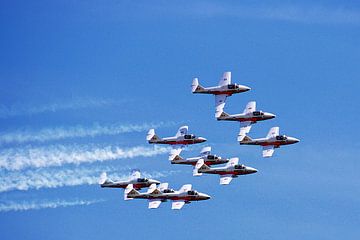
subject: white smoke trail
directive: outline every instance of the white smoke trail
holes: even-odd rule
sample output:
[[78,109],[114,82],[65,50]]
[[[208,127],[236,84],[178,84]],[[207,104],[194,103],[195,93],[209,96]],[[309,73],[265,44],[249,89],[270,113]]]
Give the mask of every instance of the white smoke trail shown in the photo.
[[119,123],[112,124],[108,125],[101,125],[97,123],[90,126],[79,126],[64,127],[46,128],[36,131],[28,129],[15,131],[8,133],[0,133],[0,144],[20,143],[33,142],[41,142],[59,140],[70,138],[93,137],[104,135],[116,135],[125,133],[146,131],[151,128],[155,128],[175,125],[175,122],[161,122],[157,123],[131,124],[126,125]]
[[11,201],[9,202],[4,203],[0,203],[0,212],[17,211],[35,210],[49,208],[53,208],[51,209],[62,207],[81,206],[85,205],[89,205],[105,201],[103,200],[76,200],[72,201],[60,200],[51,201],[43,200],[44,201],[39,201],[23,202],[19,203]]
[[[110,172],[109,177],[113,180],[127,180],[130,176],[130,168],[128,167],[117,169],[110,167],[98,167],[86,168],[65,169],[60,170],[51,168],[21,171],[0,171],[0,192],[6,192],[16,190],[26,191],[31,189],[52,188],[56,188],[70,186],[91,185],[98,184],[100,175],[103,172]],[[168,176],[178,172],[178,171],[157,171],[153,172],[143,172],[142,175],[149,178],[160,178]]]
[[128,158],[143,157],[148,157],[166,153],[170,151],[168,147],[160,147],[156,146],[152,147],[146,147],[140,146],[128,148],[121,148],[117,146],[78,145],[52,145],[54,146],[38,147],[32,147],[30,146],[22,148],[11,148],[0,151],[0,169],[13,170],[19,170],[31,167],[36,168],[54,166],[60,166],[66,164],[74,164],[89,163],[99,161],[105,161]]
[[62,110],[74,110],[84,108],[97,107],[101,107],[105,106],[112,105],[117,102],[107,99],[102,99],[80,98],[76,98],[69,101],[64,101],[52,103],[47,104],[38,106],[24,105],[20,105],[8,106],[0,105],[0,118],[4,118],[20,116],[29,115],[39,114],[49,112],[56,112]]

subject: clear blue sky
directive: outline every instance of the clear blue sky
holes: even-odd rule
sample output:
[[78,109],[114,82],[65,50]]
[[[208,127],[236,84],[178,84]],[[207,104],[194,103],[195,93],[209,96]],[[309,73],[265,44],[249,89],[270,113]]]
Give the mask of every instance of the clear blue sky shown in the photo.
[[[2,239],[161,239],[167,237],[174,239],[236,239],[357,239],[360,235],[360,200],[359,121],[360,5],[358,1],[224,1],[70,1],[0,1],[0,16],[0,230]],[[149,148],[145,140],[146,128],[145,124],[156,124],[159,135],[166,136],[173,135],[181,124],[187,124],[192,132],[207,138],[215,153],[229,157],[238,156],[242,162],[259,170],[257,174],[240,177],[227,186],[219,186],[217,176],[192,177],[191,167],[169,165],[166,154],[157,149],[153,156],[145,157],[137,147]],[[224,71],[232,71],[233,81],[253,88],[250,92],[232,96],[227,102],[226,112],[240,113],[248,101],[256,99],[258,108],[278,115],[276,119],[254,125],[250,136],[263,137],[271,126],[280,126],[280,132],[302,139],[300,143],[276,150],[273,159],[262,159],[260,147],[239,145],[236,141],[239,125],[231,122],[217,122],[214,118],[214,100],[212,96],[192,95],[190,91],[191,79],[196,76],[205,87],[215,84]],[[95,180],[102,170],[108,170],[113,176],[124,177],[130,168],[138,168],[176,188],[191,182],[196,190],[212,195],[212,200],[188,204],[180,211],[172,211],[170,203],[164,203],[157,211],[148,210],[146,201],[123,202],[122,190],[100,188]],[[194,147],[182,154],[189,157],[197,154],[200,148]],[[127,129],[130,124],[140,125],[137,131]]]

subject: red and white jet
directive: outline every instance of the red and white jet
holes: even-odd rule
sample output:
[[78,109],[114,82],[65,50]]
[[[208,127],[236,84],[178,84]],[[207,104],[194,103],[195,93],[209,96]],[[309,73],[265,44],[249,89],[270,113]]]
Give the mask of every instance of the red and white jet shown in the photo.
[[160,144],[179,145],[185,145],[201,143],[206,141],[206,139],[202,137],[198,137],[193,134],[188,134],[188,126],[181,126],[175,136],[171,137],[161,138],[156,135],[154,129],[150,129],[147,135],[146,140],[151,144]]
[[232,121],[236,121],[240,122],[240,130],[238,136],[238,141],[242,141],[246,135],[248,133],[249,133],[252,125],[259,121],[262,121],[274,118],[276,117],[276,115],[268,112],[265,112],[256,110],[256,102],[254,101],[250,101],[246,106],[243,112],[243,113],[231,115],[228,114],[221,109],[216,109],[218,110],[215,115],[217,119],[217,120]]
[[274,152],[274,148],[278,148],[283,145],[287,145],[291,144],[298,143],[300,140],[294,137],[289,137],[285,135],[280,135],[279,132],[279,127],[275,127],[271,128],[266,138],[251,139],[249,136],[245,136],[242,141],[239,141],[240,145],[259,145],[263,147],[263,151],[262,153],[263,157],[270,157],[272,156]]

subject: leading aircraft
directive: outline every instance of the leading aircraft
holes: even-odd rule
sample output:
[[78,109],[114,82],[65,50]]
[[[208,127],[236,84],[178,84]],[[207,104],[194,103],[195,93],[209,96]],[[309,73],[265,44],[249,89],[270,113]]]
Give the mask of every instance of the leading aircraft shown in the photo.
[[250,101],[246,106],[243,112],[243,113],[231,115],[228,114],[221,109],[221,111],[215,113],[217,120],[222,121],[220,120],[229,121],[239,121],[240,123],[240,130],[238,136],[238,141],[242,141],[246,135],[246,134],[250,132],[251,126],[257,122],[275,118],[277,116],[276,115],[268,112],[264,112],[262,111],[256,110],[256,102],[254,101]]
[[[160,181],[152,179],[144,178],[141,177],[141,175],[140,171],[136,170],[134,171],[133,171],[129,179],[124,181],[114,181],[108,178],[107,173],[103,172],[100,177],[99,183],[102,188],[121,188],[125,189],[126,188],[131,184],[133,188],[138,189],[147,188],[151,186],[153,184],[157,185],[160,184]],[[124,199],[127,200],[126,198],[126,194],[124,194]]]
[[231,72],[224,72],[224,73],[218,84],[218,86],[210,87],[204,87],[199,84],[199,82],[198,78],[194,78],[192,82],[192,93],[207,94],[211,94],[215,95],[215,104],[216,108],[223,109],[225,105],[225,102],[227,97],[232,95],[233,94],[245,92],[250,90],[251,88],[247,86],[234,83],[232,85],[231,80]]
[[200,159],[201,159],[208,165],[216,165],[226,163],[230,160],[213,154],[211,154],[211,148],[212,147],[208,146],[203,148],[200,152],[200,155],[196,157],[186,158],[185,159],[180,156],[180,151],[176,149],[173,149],[170,154],[169,159],[171,162],[171,164],[179,164],[190,165],[195,166]]
[[193,201],[198,201],[211,199],[209,195],[192,190],[192,184],[186,184],[181,187],[180,190],[176,191],[168,188],[168,183],[163,183],[159,185],[158,189],[155,184],[151,185],[146,193],[141,193],[136,190],[130,184],[125,191],[128,199],[148,199],[149,203],[148,208],[151,209],[155,209],[159,207],[161,203],[171,199],[172,202],[172,209],[180,210],[184,205],[189,203]]
[[272,128],[271,128],[267,136],[268,137],[263,138],[253,139],[248,136],[244,136],[243,140],[239,141],[240,145],[259,145],[263,147],[263,151],[262,153],[263,157],[270,157],[273,155],[275,147],[276,148],[278,148],[283,145],[286,145],[298,143],[300,140],[294,137],[290,137],[285,135],[280,135],[279,132],[279,127],[274,127]]
[[171,137],[161,138],[156,135],[154,129],[150,129],[147,134],[146,140],[151,144],[160,144],[179,145],[185,145],[201,143],[206,141],[206,138],[200,137],[198,137],[193,134],[188,134],[188,126],[181,126],[178,130],[175,136]]
[[235,178],[239,176],[237,175],[243,175],[255,173],[257,172],[257,169],[243,165],[244,164],[238,164],[239,160],[238,158],[231,158],[229,162],[223,167],[211,168],[206,164],[204,162],[202,159],[198,161],[194,169],[193,174],[195,176],[199,176],[203,174],[203,173],[208,174],[216,174],[220,175],[220,184],[223,185],[228,185],[234,177]]

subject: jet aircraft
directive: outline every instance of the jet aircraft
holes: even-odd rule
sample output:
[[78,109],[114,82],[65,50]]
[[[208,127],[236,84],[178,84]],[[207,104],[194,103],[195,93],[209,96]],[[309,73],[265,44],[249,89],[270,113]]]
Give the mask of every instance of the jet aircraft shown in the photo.
[[216,174],[220,175],[220,184],[223,185],[228,185],[234,177],[235,178],[239,176],[237,175],[243,175],[255,173],[257,172],[257,169],[243,165],[244,164],[238,164],[239,160],[238,158],[231,158],[229,162],[223,167],[211,168],[206,164],[205,164],[203,159],[200,159],[197,163],[194,169],[193,174],[195,176],[199,176],[203,174],[203,173],[208,174]]
[[198,137],[193,134],[188,134],[188,126],[183,126],[178,129],[178,130],[175,136],[171,137],[161,138],[156,135],[154,129],[150,129],[148,132],[146,139],[150,144],[161,144],[180,145],[187,145],[192,144],[201,143],[206,141],[206,139],[202,137]]
[[216,113],[217,120],[234,121],[239,121],[240,123],[240,131],[238,135],[238,141],[242,141],[246,135],[246,134],[250,132],[251,126],[251,125],[256,123],[257,121],[261,121],[270,119],[275,118],[274,114],[257,110],[256,109],[256,102],[254,101],[250,101],[246,106],[243,112],[243,113],[231,115],[228,114],[221,109],[221,111],[217,112]]
[[227,97],[232,95],[233,94],[245,92],[250,90],[251,88],[247,86],[234,83],[232,85],[231,80],[231,72],[224,72],[223,76],[220,80],[218,86],[210,87],[204,87],[199,84],[198,78],[194,78],[192,84],[192,93],[208,94],[212,94],[215,95],[215,107],[218,109],[223,109],[225,105],[225,102]]
[[300,140],[294,137],[289,137],[285,135],[280,135],[279,132],[279,127],[275,127],[271,128],[266,138],[251,139],[248,135],[244,137],[243,140],[239,141],[240,145],[259,145],[263,147],[263,151],[262,153],[263,157],[270,157],[272,156],[274,152],[274,148],[278,148],[283,145],[287,145],[291,144],[298,143]]
[[192,184],[186,184],[181,187],[180,190],[176,191],[168,188],[168,183],[163,183],[159,185],[158,189],[155,184],[151,185],[146,193],[141,193],[137,191],[130,184],[125,190],[128,199],[148,199],[149,203],[148,208],[151,209],[155,209],[159,207],[161,203],[171,199],[172,202],[172,209],[177,209],[177,210],[181,209],[184,205],[189,203],[193,201],[198,201],[211,199],[209,195],[192,190]]
[[[156,184],[154,185],[160,184],[160,181],[159,181],[152,179],[145,178],[141,178],[141,172],[137,170],[132,173],[132,174],[128,180],[124,181],[114,181],[108,178],[106,172],[103,172],[100,177],[99,183],[102,188],[121,188],[125,189],[130,184],[131,184],[133,188],[138,189],[147,188],[152,185],[150,184]],[[126,194],[124,194],[124,199],[127,200],[126,198]]]
[[180,152],[179,152],[175,150],[171,151],[169,158],[171,162],[171,164],[178,164],[191,165],[195,166],[196,165],[198,161],[202,159],[207,165],[214,165],[226,163],[230,160],[219,156],[211,154],[211,147],[207,146],[202,149],[199,156],[190,158],[185,158],[185,159],[180,156]]

